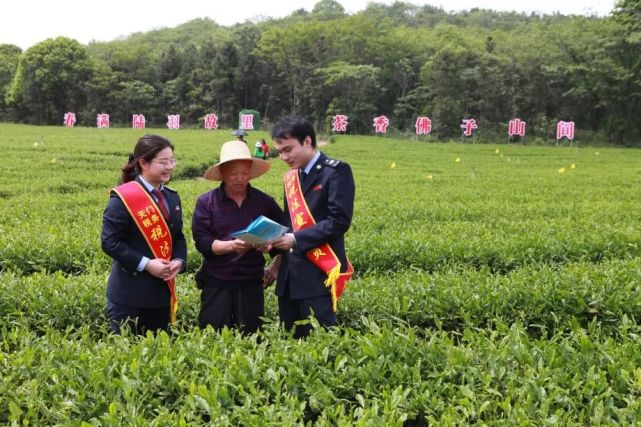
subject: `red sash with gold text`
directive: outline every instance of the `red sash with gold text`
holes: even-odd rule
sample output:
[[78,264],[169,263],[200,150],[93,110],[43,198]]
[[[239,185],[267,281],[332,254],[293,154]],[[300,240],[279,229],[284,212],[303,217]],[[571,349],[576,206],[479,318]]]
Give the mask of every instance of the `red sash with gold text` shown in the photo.
[[[112,189],[121,199],[141,233],[144,237],[155,258],[160,258],[170,261],[172,250],[172,240],[169,228],[162,214],[157,205],[149,193],[145,190],[141,184],[136,181],[130,181]],[[175,286],[175,279],[166,280],[170,293],[170,314],[171,322],[175,324],[178,303]]]
[[[337,308],[337,301],[341,296],[347,283],[352,277],[354,270],[349,260],[347,258],[347,270],[343,273],[340,272],[341,268],[341,262],[333,250],[327,242],[318,247],[307,252],[306,255],[311,262],[328,276],[324,283],[331,291],[334,312]],[[293,229],[296,231],[304,229],[316,224],[316,222],[303,196],[298,171],[294,169],[285,174],[285,195],[289,209],[289,213]]]

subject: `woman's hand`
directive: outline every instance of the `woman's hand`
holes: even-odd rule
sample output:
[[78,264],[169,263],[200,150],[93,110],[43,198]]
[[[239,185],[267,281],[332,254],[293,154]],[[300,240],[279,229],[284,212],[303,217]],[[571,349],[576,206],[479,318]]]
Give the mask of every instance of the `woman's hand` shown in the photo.
[[169,269],[169,276],[164,280],[170,280],[175,278],[178,273],[182,270],[183,265],[183,261],[179,259],[175,259],[170,262]]
[[163,259],[157,258],[149,260],[149,261],[145,267],[145,270],[155,277],[161,279],[166,280],[171,274],[170,265],[170,261]]

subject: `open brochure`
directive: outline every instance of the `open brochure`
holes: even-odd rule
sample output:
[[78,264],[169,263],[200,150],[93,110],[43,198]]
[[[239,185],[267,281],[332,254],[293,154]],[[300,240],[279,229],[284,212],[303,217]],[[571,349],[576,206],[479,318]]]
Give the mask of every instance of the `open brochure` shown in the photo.
[[281,225],[262,215],[250,223],[245,229],[234,232],[230,234],[232,237],[240,239],[247,243],[253,244],[262,245],[283,235],[288,231],[287,227]]

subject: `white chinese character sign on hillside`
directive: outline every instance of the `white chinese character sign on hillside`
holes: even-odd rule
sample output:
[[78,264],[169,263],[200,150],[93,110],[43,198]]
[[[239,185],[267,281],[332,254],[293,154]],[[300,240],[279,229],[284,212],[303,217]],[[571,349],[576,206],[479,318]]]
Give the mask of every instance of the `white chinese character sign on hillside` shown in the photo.
[[63,122],[66,127],[70,128],[74,127],[74,126],[76,122],[76,117],[75,113],[71,112],[68,112],[64,114],[64,120]]
[[217,129],[218,127],[218,117],[216,114],[210,113],[205,116],[204,121],[204,128],[208,130]]
[[432,129],[432,125],[431,120],[429,117],[418,116],[415,125],[417,135],[421,135],[430,134]]
[[466,137],[470,137],[474,131],[478,129],[478,126],[475,119],[469,118],[471,119],[463,119],[463,123],[460,126],[461,129],[463,129],[463,133]]
[[382,115],[381,116],[375,117],[373,120],[373,125],[375,128],[375,132],[378,133],[386,133],[387,128],[389,124],[389,120],[386,116]]
[[561,140],[564,136],[571,141],[573,140],[574,136],[575,127],[575,123],[571,122],[559,121],[557,125],[557,140]]
[[508,130],[508,136],[512,137],[513,136],[519,136],[524,137],[525,135],[525,130],[526,122],[521,121],[518,117],[514,119],[509,121]]
[[96,119],[96,124],[97,128],[109,128],[110,124],[110,118],[109,114],[108,114],[100,113],[102,114],[97,114]]
[[332,131],[337,132],[345,132],[347,131],[348,121],[348,116],[344,115],[335,115],[334,117],[333,115]]
[[254,116],[251,114],[241,114],[241,121],[239,129],[243,129],[247,130],[250,129],[254,129],[253,122]]
[[167,125],[168,129],[179,129],[180,127],[180,115],[168,115],[167,118]]
[[145,127],[146,119],[145,121],[145,116],[142,114],[134,114],[132,117],[132,127],[135,129],[144,129]]

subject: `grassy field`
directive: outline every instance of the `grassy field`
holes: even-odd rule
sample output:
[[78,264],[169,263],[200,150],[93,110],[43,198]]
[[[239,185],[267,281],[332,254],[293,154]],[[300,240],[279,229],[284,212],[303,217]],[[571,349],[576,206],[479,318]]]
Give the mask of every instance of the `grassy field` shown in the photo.
[[[359,136],[339,136],[321,150],[351,164],[357,184],[355,218],[345,241],[357,274],[339,304],[340,329],[325,331],[318,328],[307,341],[296,341],[278,328],[276,298],[268,291],[266,329],[256,336],[242,337],[234,331],[200,331],[196,326],[199,298],[193,278],[201,259],[191,241],[190,221],[197,196],[217,184],[198,179],[205,167],[216,162],[221,144],[231,138],[229,131],[151,129],[173,140],[179,162],[171,186],[179,191],[183,201],[189,253],[188,273],[179,279],[180,319],[169,335],[140,337],[108,335],[104,308],[110,260],[100,249],[101,216],[111,187],[117,184],[120,170],[142,130],[45,127],[1,124],[0,147],[3,153],[0,181],[0,423],[48,425],[281,425],[304,424],[335,425],[558,425],[636,424],[641,422],[641,294],[641,236],[638,217],[641,210],[641,151],[634,149],[438,143]],[[251,183],[282,201],[283,162],[272,158],[272,171]],[[252,142],[268,134],[254,131],[248,141]]]

